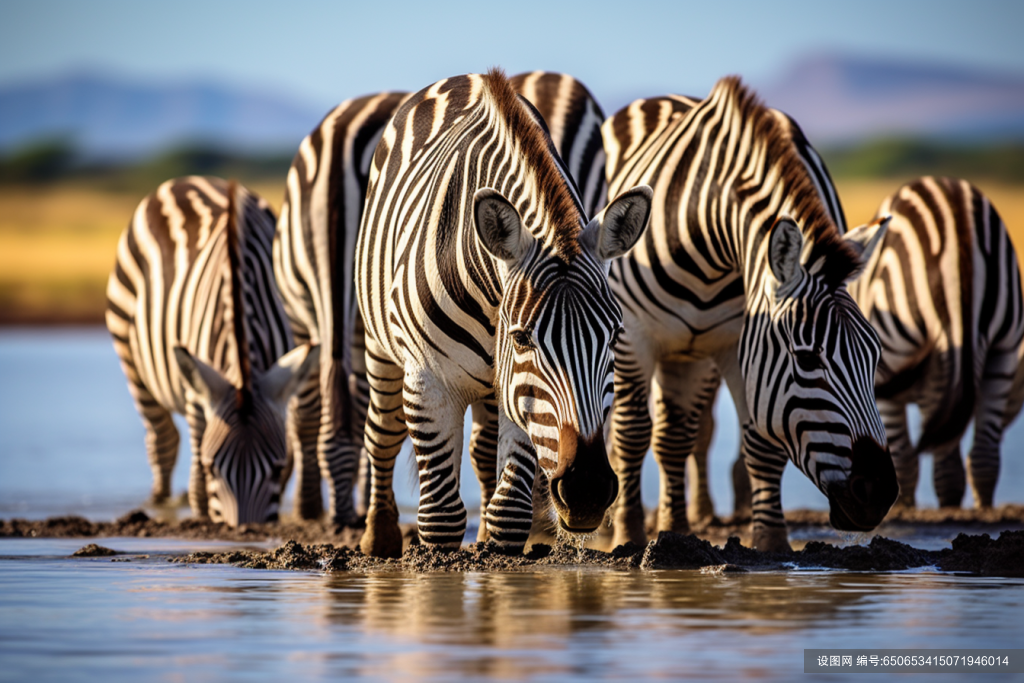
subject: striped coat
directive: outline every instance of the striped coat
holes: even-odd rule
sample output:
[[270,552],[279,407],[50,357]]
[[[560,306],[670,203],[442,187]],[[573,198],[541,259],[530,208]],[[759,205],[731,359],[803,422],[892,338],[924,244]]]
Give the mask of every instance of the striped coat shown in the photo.
[[189,425],[192,455],[189,497],[193,514],[234,525],[277,517],[286,458],[285,429],[286,404],[319,355],[307,345],[294,349],[272,272],[270,255],[275,219],[263,199],[216,178],[189,177],[168,181],[141,202],[119,242],[115,266],[108,282],[106,320],[131,392],[146,429],[146,446],[154,477],[153,500],[166,502],[180,440],[171,413],[185,414]]
[[[1000,465],[1000,443],[1004,425],[1017,416],[1024,387],[1014,383],[1024,331],[1024,317],[1018,261],[1005,226],[987,197],[964,180],[926,177],[909,182],[883,201],[877,214],[892,214],[892,222],[879,250],[867,265],[866,273],[849,290],[877,331],[884,349],[877,369],[875,389],[900,482],[899,504],[913,507],[918,478],[918,456],[922,451],[934,454],[934,486],[940,505],[959,507],[969,479],[977,507],[991,507]],[[923,429],[917,446],[910,444],[905,406],[915,402],[920,408]],[[971,418],[975,422],[974,442],[968,458],[967,478],[960,457],[960,442]]]
[[296,509],[300,518],[318,518],[322,512],[321,473],[328,479],[328,516],[334,523],[356,525],[358,516],[352,491],[362,445],[367,391],[363,358],[362,321],[358,313],[353,285],[355,243],[363,208],[372,154],[387,122],[407,93],[386,92],[348,100],[335,107],[302,142],[287,175],[286,193],[274,243],[274,268],[288,318],[297,341],[323,345],[320,363],[295,400],[291,435],[294,451],[302,455],[296,461]]
[[[616,395],[611,424],[612,453],[622,489],[616,511],[616,541],[644,539],[638,472],[651,440],[672,416],[684,416],[692,434],[718,383],[707,383],[706,361],[713,361],[729,385],[743,428],[742,450],[753,484],[754,546],[769,550],[789,548],[781,506],[780,478],[788,458],[829,497],[833,525],[841,529],[871,529],[880,522],[895,498],[898,487],[871,389],[880,346],[877,338],[845,289],[884,232],[881,221],[842,236],[834,220],[826,178],[807,163],[806,140],[791,119],[764,106],[734,77],[720,81],[704,101],[676,96],[637,100],[606,121],[603,130],[608,162],[609,196],[636,183],[647,183],[655,190],[651,227],[632,252],[611,266],[612,288],[623,309],[625,327],[616,356]],[[648,405],[655,375],[663,403],[662,426],[652,426]],[[659,524],[676,524],[662,516],[681,516],[682,509],[659,510]]]
[[463,415],[468,404],[493,403],[498,414],[498,484],[483,519],[490,539],[511,548],[522,548],[531,523],[533,481],[538,464],[551,479],[551,498],[562,529],[571,534],[594,530],[617,492],[603,444],[603,420],[611,398],[611,347],[620,325],[620,314],[607,285],[605,263],[628,250],[646,227],[650,193],[643,187],[626,192],[588,225],[578,196],[536,110],[517,96],[500,70],[447,79],[418,92],[397,110],[375,153],[357,252],[357,294],[366,329],[366,353],[370,400],[365,439],[373,480],[363,552],[388,555],[400,552],[401,543],[391,482],[394,460],[407,433],[412,437],[420,476],[419,535],[424,543],[451,546],[460,543],[467,523],[458,480]]

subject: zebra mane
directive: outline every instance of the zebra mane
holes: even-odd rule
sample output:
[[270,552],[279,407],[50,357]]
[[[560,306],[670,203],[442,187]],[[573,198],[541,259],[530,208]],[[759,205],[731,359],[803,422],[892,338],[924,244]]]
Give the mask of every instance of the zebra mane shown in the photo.
[[761,102],[756,93],[742,83],[738,76],[728,76],[718,82],[705,102],[715,101],[715,107],[734,106],[742,120],[741,126],[752,126],[753,139],[765,147],[765,153],[760,155],[766,164],[776,168],[785,186],[792,205],[791,215],[802,228],[805,239],[812,243],[805,265],[810,273],[820,276],[830,289],[836,289],[862,266],[861,260],[854,249],[847,244],[827,211],[814,183],[801,158],[794,142],[795,129],[791,128],[786,117],[780,117]]
[[583,213],[568,186],[567,176],[560,171],[552,153],[553,148],[542,117],[535,118],[527,108],[532,106],[518,95],[502,69],[494,66],[483,78],[494,105],[519,145],[520,153],[534,170],[537,188],[551,222],[550,227],[550,236],[555,253],[568,263],[580,254],[579,236],[582,230]]
[[253,402],[252,371],[243,296],[242,273],[243,263],[238,212],[246,209],[244,199],[240,208],[238,204],[239,184],[234,180],[229,180],[228,187],[227,224],[226,224],[230,290],[230,319],[232,327],[232,335],[239,367],[240,385],[235,394],[239,410],[244,415],[251,413]]

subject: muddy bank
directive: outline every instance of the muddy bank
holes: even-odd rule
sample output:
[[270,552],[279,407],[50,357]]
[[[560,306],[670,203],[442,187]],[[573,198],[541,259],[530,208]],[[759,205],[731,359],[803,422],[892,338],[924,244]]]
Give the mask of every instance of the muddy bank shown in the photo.
[[514,571],[551,567],[584,567],[651,570],[658,569],[698,569],[706,573],[784,570],[796,568],[824,568],[863,571],[891,571],[933,566],[943,571],[962,572],[987,576],[1024,577],[1024,531],[1007,531],[995,540],[986,534],[978,536],[959,535],[953,542],[952,548],[935,551],[920,550],[899,542],[877,537],[867,546],[838,547],[825,543],[811,542],[801,551],[783,554],[763,553],[744,546],[734,536],[721,548],[695,536],[664,532],[645,546],[634,544],[621,546],[609,553],[592,549],[535,544],[527,555],[507,555],[491,544],[473,544],[456,551],[438,550],[412,544],[399,559],[381,559],[368,557],[348,547],[325,544],[304,545],[293,540],[272,551],[242,550],[220,553],[202,552],[171,558],[171,562],[191,564],[225,564],[262,569],[332,571],[397,571],[420,572]]
[[290,539],[305,543],[328,543],[355,547],[361,537],[362,529],[334,526],[317,522],[295,523],[291,522],[245,525],[235,528],[205,520],[186,519],[175,522],[166,522],[152,518],[143,510],[134,510],[111,522],[93,522],[78,516],[53,517],[43,520],[0,520],[0,537],[39,538],[108,537],[139,537],[172,538],[190,540],[219,540],[231,542],[258,542],[277,539]]
[[[203,520],[186,519],[170,522],[154,519],[142,510],[134,510],[111,522],[93,522],[78,516],[53,517],[45,520],[0,520],[0,537],[45,537],[56,538],[123,537],[127,536],[173,538],[192,540],[220,540],[232,542],[256,542],[272,540],[293,540],[307,544],[323,543],[355,547],[362,533],[359,528],[338,527],[320,522],[286,522],[246,525],[236,528]],[[1024,529],[1024,505],[1005,505],[987,510],[955,509],[893,510],[874,533],[883,536],[897,535],[904,529],[963,529],[972,531],[994,533],[1010,529]],[[745,541],[749,535],[749,520],[714,517],[690,529],[700,537],[719,545],[725,545],[730,537],[736,536]],[[796,509],[785,514],[790,529],[829,529],[828,512]],[[603,538],[599,536],[592,543],[599,546]]]

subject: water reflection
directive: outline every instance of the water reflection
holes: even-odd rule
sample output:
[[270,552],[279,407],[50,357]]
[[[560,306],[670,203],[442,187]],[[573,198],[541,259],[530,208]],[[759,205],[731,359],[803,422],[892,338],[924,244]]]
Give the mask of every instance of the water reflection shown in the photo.
[[[744,678],[787,680],[801,671],[804,647],[1010,647],[1024,641],[1024,581],[985,579],[923,573],[864,574],[802,571],[711,576],[682,571],[630,572],[556,568],[520,573],[418,574],[314,574],[241,570],[231,567],[169,565],[156,555],[131,563],[2,555],[0,572],[0,661],[16,680],[52,680],[56,668],[103,675],[106,680],[150,680],[158,678],[218,679],[244,672],[246,678],[449,681],[486,679],[541,680],[681,678],[686,675],[733,680]],[[45,551],[51,557],[65,552],[63,546]]]

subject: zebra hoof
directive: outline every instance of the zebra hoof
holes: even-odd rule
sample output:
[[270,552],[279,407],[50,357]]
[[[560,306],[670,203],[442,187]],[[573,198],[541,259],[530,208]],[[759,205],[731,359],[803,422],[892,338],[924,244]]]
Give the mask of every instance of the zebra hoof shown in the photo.
[[788,540],[788,535],[786,527],[755,527],[753,531],[753,537],[752,544],[753,548],[761,552],[784,553],[789,553],[793,552],[792,548]]
[[616,515],[613,526],[614,530],[611,547],[613,548],[630,543],[646,545],[647,541],[647,536],[643,511],[631,511],[621,515]]
[[367,525],[360,542],[360,549],[364,555],[385,558],[397,558],[402,555],[403,543],[403,537],[402,532],[398,524],[397,511],[376,511],[372,507],[367,517]]

